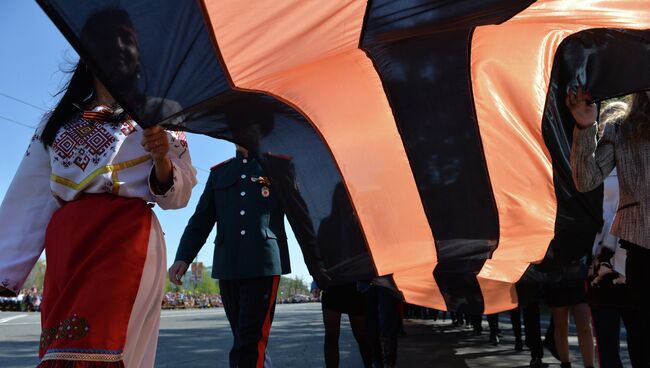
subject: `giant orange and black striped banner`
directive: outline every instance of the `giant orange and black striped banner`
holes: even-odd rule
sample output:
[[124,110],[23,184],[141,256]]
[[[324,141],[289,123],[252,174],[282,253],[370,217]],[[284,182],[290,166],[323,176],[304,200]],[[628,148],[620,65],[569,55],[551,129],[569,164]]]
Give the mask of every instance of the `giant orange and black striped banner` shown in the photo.
[[82,34],[87,17],[115,5],[113,1],[38,0],[40,5],[127,110],[145,126],[159,123],[166,127],[205,134],[247,145],[242,133],[255,124],[266,126],[258,151],[291,155],[308,220],[304,234],[294,227],[298,239],[314,235],[328,271],[339,282],[391,274],[408,302],[440,309],[493,312],[510,309],[518,302],[513,286],[531,264],[543,260],[551,242],[567,233],[588,243],[601,222],[599,191],[580,195],[572,184],[568,158],[573,123],[562,102],[566,87],[585,83],[596,100],[650,88],[650,0],[454,0],[333,0],[204,0],[132,0],[120,6],[129,14],[137,40],[139,59],[135,83],[124,83],[114,69],[115,58],[105,55],[112,47],[118,56],[120,31],[107,30],[101,40],[90,40]]

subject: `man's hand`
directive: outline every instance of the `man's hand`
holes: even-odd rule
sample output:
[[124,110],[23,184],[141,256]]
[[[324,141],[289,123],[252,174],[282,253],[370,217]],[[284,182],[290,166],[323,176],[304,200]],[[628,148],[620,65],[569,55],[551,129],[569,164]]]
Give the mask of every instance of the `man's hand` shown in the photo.
[[171,282],[177,285],[182,285],[182,277],[186,272],[188,268],[188,264],[186,262],[178,260],[172,265],[169,270],[169,278]]
[[317,268],[311,272],[313,278],[316,283],[317,287],[321,290],[326,290],[329,285],[331,282],[331,278],[327,273],[327,271],[323,268],[325,267],[319,267]]

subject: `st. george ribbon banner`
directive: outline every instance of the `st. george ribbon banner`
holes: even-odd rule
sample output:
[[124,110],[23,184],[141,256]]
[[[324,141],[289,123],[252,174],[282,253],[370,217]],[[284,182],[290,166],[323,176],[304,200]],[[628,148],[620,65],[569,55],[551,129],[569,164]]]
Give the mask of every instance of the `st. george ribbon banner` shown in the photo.
[[541,262],[550,250],[554,257],[572,259],[589,247],[602,222],[602,188],[586,194],[577,192],[572,180],[569,159],[574,121],[563,103],[567,88],[584,85],[596,101],[650,88],[650,1],[646,0],[433,0],[335,0],[203,0],[36,0],[125,110],[142,126],[154,125],[227,139],[257,152],[289,156],[295,173],[265,164],[272,181],[295,187],[298,198],[285,202],[298,242],[316,242],[332,282],[346,282],[390,274],[407,302],[439,309],[491,313],[511,309],[518,304],[514,285],[532,264]]

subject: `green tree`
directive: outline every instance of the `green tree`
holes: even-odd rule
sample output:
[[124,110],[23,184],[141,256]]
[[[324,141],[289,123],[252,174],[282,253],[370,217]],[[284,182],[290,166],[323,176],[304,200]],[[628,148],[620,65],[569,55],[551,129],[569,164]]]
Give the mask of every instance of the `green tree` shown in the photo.
[[169,292],[173,292],[177,291],[178,287],[172,284],[168,277],[165,277],[165,281],[164,290],[165,293]]
[[281,276],[279,287],[278,298],[288,298],[298,294],[307,295],[309,294],[309,288],[301,277],[295,276],[292,278]]
[[212,279],[208,271],[204,269],[202,275],[201,279],[191,290],[198,293],[213,294],[219,294],[220,292],[218,284],[216,280]]
[[43,289],[44,281],[44,277],[46,268],[46,264],[44,260],[39,260],[35,265],[28,276],[25,282],[24,287],[26,288],[30,288],[34,286],[41,291]]

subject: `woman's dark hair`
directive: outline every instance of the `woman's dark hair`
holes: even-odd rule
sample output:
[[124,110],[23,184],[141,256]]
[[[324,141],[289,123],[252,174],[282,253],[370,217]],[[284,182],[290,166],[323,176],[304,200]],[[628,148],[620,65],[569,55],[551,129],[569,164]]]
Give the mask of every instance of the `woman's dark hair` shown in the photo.
[[52,145],[59,129],[74,117],[79,111],[75,104],[80,104],[89,96],[93,93],[93,75],[83,61],[79,61],[73,71],[70,79],[66,86],[58,93],[63,95],[61,99],[49,117],[41,136],[41,140],[46,147]]
[[[117,8],[107,8],[89,16],[81,30],[80,35],[81,44],[86,48],[101,68],[112,78],[111,85],[117,93],[126,99],[136,107],[142,103],[143,98],[136,92],[137,78],[139,71],[139,62],[137,54],[137,40],[129,15],[125,10]],[[46,147],[52,145],[60,128],[72,119],[80,112],[77,106],[83,106],[84,102],[94,91],[94,74],[83,60],[80,60],[73,70],[70,80],[58,94],[64,94],[49,117],[41,136],[41,140]],[[116,38],[126,39],[135,47],[136,51],[132,61],[135,67],[127,73],[115,69],[113,59],[120,50],[116,48]],[[123,116],[123,109],[116,109],[115,120]]]
[[645,91],[633,93],[627,114],[624,119],[624,122],[627,127],[625,131],[634,141],[638,142],[642,140],[650,140],[650,99]]
[[[643,162],[642,155],[641,144],[650,140],[650,99],[645,91],[633,93],[627,113],[623,120],[621,127],[621,131],[625,138],[631,141],[632,154],[636,157],[637,162]],[[647,169],[643,164],[639,169],[641,178],[645,178]]]

